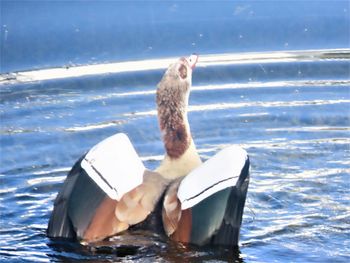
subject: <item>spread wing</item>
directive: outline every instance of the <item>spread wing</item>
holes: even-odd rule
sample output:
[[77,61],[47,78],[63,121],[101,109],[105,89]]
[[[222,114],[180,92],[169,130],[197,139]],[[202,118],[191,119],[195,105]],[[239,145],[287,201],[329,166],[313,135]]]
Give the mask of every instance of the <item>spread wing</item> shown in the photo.
[[233,246],[238,244],[239,233],[246,196],[249,180],[249,159],[244,150],[236,147],[230,147],[220,152],[185,177],[181,183],[170,186],[166,193],[163,205],[163,223],[165,231],[173,240],[200,245],[211,244],[229,245]]
[[159,174],[146,170],[143,183],[127,193],[118,201],[111,198],[95,183],[77,163],[67,177],[62,189],[58,195],[54,204],[54,209],[50,218],[47,233],[48,237],[75,238],[87,242],[98,241],[126,230],[130,225],[134,225],[143,221],[153,210],[157,202],[163,193],[167,183]]
[[[123,195],[119,201],[114,200],[107,196],[104,197],[96,208],[86,229],[84,223],[84,219],[81,217],[76,220],[74,225],[80,225],[85,231],[77,231],[79,237],[86,242],[91,242],[101,240],[107,237],[112,236],[129,228],[129,226],[138,224],[145,220],[149,214],[153,211],[158,201],[163,193],[167,183],[159,174],[145,169],[144,178],[142,184],[136,187]],[[90,205],[98,202],[98,197],[95,201],[89,200]],[[89,208],[87,207],[84,214],[89,214]],[[86,200],[82,199],[85,204]]]
[[72,223],[68,216],[68,208],[67,204],[72,192],[77,179],[82,170],[80,164],[81,160],[84,156],[79,160],[78,160],[69,173],[66,178],[61,189],[56,198],[54,202],[54,208],[51,214],[47,230],[47,235],[50,237],[76,238],[76,235]]
[[76,238],[84,242],[94,242],[116,234],[127,229],[131,225],[137,224],[143,221],[154,208],[168,182],[157,173],[146,170],[127,137],[125,135],[117,134],[103,141],[94,147],[76,163],[64,182],[63,186],[55,201],[53,211],[50,218],[47,233],[49,237]]

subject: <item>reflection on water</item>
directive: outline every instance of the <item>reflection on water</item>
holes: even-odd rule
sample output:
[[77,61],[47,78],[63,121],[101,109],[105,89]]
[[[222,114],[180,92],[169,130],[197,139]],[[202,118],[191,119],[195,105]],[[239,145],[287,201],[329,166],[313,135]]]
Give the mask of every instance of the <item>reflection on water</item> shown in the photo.
[[[350,231],[349,162],[350,50],[325,50],[317,52],[313,51],[290,52],[291,59],[270,55],[275,53],[249,53],[249,60],[243,56],[203,56],[193,75],[193,89],[191,94],[189,118],[192,132],[201,156],[206,159],[228,144],[239,144],[248,151],[252,163],[251,180],[244,216],[239,251],[228,248],[202,248],[174,243],[160,236],[144,232],[131,232],[91,246],[82,246],[73,242],[48,240],[45,235],[46,226],[55,196],[71,166],[80,155],[99,141],[117,132],[124,132],[128,134],[146,166],[152,169],[159,165],[163,152],[155,110],[155,88],[169,59],[159,59],[156,68],[141,60],[142,70],[113,73],[108,70],[93,76],[82,74],[70,79],[65,75],[42,75],[42,70],[14,73],[10,79],[8,74],[2,75],[0,112],[1,172],[0,204],[1,220],[0,259],[16,262],[19,258],[24,261],[40,262],[57,261],[84,261],[103,262],[118,261],[153,262],[158,261],[173,262],[179,260],[189,262],[215,261],[264,262],[270,261],[331,262],[346,262],[349,258],[348,244]],[[70,72],[74,67],[59,72]]]
[[[165,59],[157,59],[137,61],[112,63],[82,66],[66,67],[47,69],[43,69],[32,71],[26,71],[9,74],[3,74],[0,78],[0,84],[17,83],[22,83],[34,81],[39,81],[75,77],[81,77],[85,76],[105,74],[157,70],[166,68],[178,58],[167,58]],[[339,60],[350,59],[350,49],[336,49],[334,50],[315,50],[272,52],[223,54],[215,55],[201,55],[196,67],[198,68],[202,67],[225,66],[244,64],[256,64],[260,66],[262,70],[266,73],[263,64],[270,63],[302,62],[326,60]]]
[[99,242],[93,245],[86,246],[82,246],[78,244],[60,241],[50,241],[48,245],[53,251],[51,255],[51,259],[59,259],[60,261],[76,259],[81,260],[93,260],[98,262],[103,261],[112,261],[117,259],[121,261],[144,262],[152,262],[156,261],[173,262],[183,261],[188,262],[200,262],[213,260],[226,262],[229,261],[243,262],[238,248],[234,249],[219,247],[197,247],[181,244],[167,240],[162,239],[154,234],[142,231],[135,231],[131,233],[126,233],[120,236],[115,237],[108,241]]

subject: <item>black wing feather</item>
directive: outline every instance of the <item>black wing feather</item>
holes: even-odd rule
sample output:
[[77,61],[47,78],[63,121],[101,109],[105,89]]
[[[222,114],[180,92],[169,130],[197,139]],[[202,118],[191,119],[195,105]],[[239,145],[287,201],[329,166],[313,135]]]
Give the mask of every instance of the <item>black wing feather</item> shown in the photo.
[[231,192],[228,200],[224,217],[221,226],[218,231],[213,237],[211,241],[212,244],[222,245],[237,246],[239,241],[239,236],[242,220],[245,203],[249,182],[249,169],[250,165],[249,160],[248,158],[242,170],[238,181],[235,187],[231,187]]
[[48,225],[47,231],[47,235],[54,238],[56,237],[71,238],[75,238],[76,236],[72,223],[68,216],[68,209],[67,204],[72,192],[75,185],[76,181],[81,173],[82,169],[80,165],[81,161],[84,157],[83,155],[75,164],[70,171],[67,176],[64,182],[60,192],[58,193],[56,198],[54,202],[54,208],[51,214]]
[[213,194],[191,208],[192,218],[191,241],[189,242],[199,245],[215,245],[236,246],[238,245],[240,229],[245,202],[249,181],[249,159],[247,159],[235,186],[224,189]]

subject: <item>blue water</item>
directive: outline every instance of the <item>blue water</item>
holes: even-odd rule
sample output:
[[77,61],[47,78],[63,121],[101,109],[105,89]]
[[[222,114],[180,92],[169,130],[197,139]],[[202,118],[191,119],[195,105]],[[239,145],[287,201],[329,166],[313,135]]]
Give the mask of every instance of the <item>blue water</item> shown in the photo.
[[8,72],[48,67],[149,58],[155,58],[167,56],[181,56],[194,52],[202,54],[211,53],[308,49],[341,48],[349,47],[349,14],[350,10],[348,1],[329,0],[233,1],[63,1],[18,0],[14,1],[1,0],[1,72]]
[[[0,146],[0,262],[86,262],[131,262],[227,262],[348,262],[350,258],[350,52],[349,1],[156,1],[139,2],[106,1],[1,1]],[[90,65],[111,62],[157,59],[187,55],[193,52],[200,53],[200,60],[193,74],[193,88],[191,93],[189,119],[194,139],[203,159],[207,159],[228,144],[239,144],[248,151],[252,165],[250,183],[241,231],[239,250],[217,247],[203,248],[174,243],[148,232],[127,233],[91,247],[84,247],[74,243],[54,243],[44,235],[54,199],[69,169],[82,154],[96,143],[117,132],[127,133],[147,167],[154,168],[160,163],[163,152],[155,111],[155,88],[165,69],[145,70],[57,78],[35,81],[23,77],[29,69],[34,80],[40,69],[66,68],[68,72],[77,65]],[[236,54],[236,60],[231,59],[225,64],[218,64],[221,53]],[[212,62],[205,64],[211,56]]]

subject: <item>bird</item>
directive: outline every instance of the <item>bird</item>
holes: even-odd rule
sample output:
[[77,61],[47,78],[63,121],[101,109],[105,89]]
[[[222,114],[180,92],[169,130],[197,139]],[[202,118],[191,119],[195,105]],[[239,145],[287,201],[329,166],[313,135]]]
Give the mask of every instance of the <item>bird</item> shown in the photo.
[[65,238],[76,239],[83,243],[90,243],[102,240],[126,230],[130,227],[144,221],[153,210],[167,186],[172,180],[184,176],[202,163],[198,154],[191,135],[187,115],[188,102],[192,79],[192,71],[198,60],[198,55],[192,55],[187,58],[181,58],[169,66],[157,87],[156,101],[158,113],[158,119],[166,153],[163,161],[155,171],[151,171],[145,168],[142,163],[127,135],[121,133],[110,137],[97,144],[77,161],[68,174],[54,202],[54,207],[49,220],[47,231],[48,236],[54,238]]
[[77,240],[83,244],[90,244],[124,232],[130,229],[149,228],[175,241],[200,245],[212,244],[223,245],[237,245],[249,180],[249,158],[245,150],[235,145],[224,148],[211,158],[203,162],[199,155],[191,133],[188,117],[189,96],[192,84],[192,72],[198,62],[198,55],[194,54],[186,58],[182,57],[168,67],[157,86],[156,99],[158,121],[165,152],[159,167],[152,171],[145,167],[127,135],[123,133],[118,133],[107,138],[95,145],[74,164],[54,202],[54,207],[48,223],[47,234],[50,238],[61,238]]

